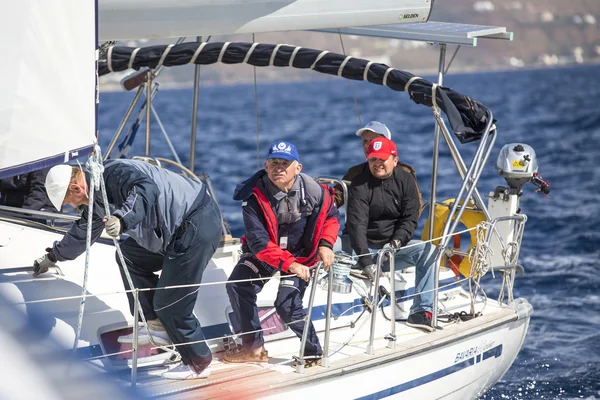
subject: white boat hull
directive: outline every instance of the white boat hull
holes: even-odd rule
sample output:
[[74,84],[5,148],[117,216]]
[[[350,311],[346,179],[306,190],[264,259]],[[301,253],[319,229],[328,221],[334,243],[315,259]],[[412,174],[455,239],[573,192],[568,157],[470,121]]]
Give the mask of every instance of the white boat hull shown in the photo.
[[[425,344],[409,352],[414,351],[413,355],[403,355],[395,360],[392,355],[370,368],[355,367],[346,369],[342,376],[305,387],[294,388],[292,392],[284,394],[286,398],[294,399],[319,398],[324,393],[336,393],[337,398],[372,399],[386,398],[409,399],[453,399],[460,400],[477,398],[497,382],[511,366],[519,351],[528,328],[529,318],[504,323],[486,331],[462,337],[455,333],[452,343],[436,346],[435,342]],[[276,399],[281,395],[277,394],[264,399]]]
[[[285,393],[286,398],[304,398],[337,391],[344,398],[443,398],[458,399],[475,398],[497,382],[514,361],[527,331],[530,311],[525,303],[523,312],[489,303],[483,316],[467,322],[449,325],[433,333],[427,334],[396,322],[396,349],[386,349],[386,337],[392,326],[378,311],[374,346],[376,355],[366,354],[369,334],[369,312],[362,314],[361,287],[363,281],[355,280],[355,290],[348,294],[333,294],[333,313],[338,317],[332,321],[331,348],[335,354],[330,358],[330,368],[312,368],[305,376],[296,374],[291,380],[289,364],[275,367],[280,376],[268,374],[270,391],[250,387],[244,393],[253,398],[275,398]],[[34,279],[26,269],[46,246],[61,238],[62,234],[0,220],[0,270],[0,294],[38,324],[39,339],[57,340],[65,350],[72,348],[77,324],[85,257],[59,264],[64,276],[48,273]],[[114,253],[114,245],[97,242],[91,249],[88,283],[88,294],[78,348],[80,358],[86,359],[108,371],[129,370],[132,360],[118,360],[114,357],[103,357],[115,350],[102,334],[131,327],[133,323]],[[215,357],[213,369],[227,372],[230,365],[219,363],[225,335],[231,335],[230,322],[227,317],[230,310],[224,284],[237,260],[239,244],[230,244],[220,248],[207,267],[195,309]],[[455,281],[451,272],[442,272],[440,302],[443,312],[451,313],[467,309],[470,303],[461,288],[451,284]],[[288,328],[282,332],[265,336],[270,356],[280,360],[290,359],[299,349],[299,341]],[[398,317],[406,317],[411,301],[401,297],[413,291],[414,275],[409,269],[395,283],[400,308]],[[326,291],[317,288],[312,318],[322,342],[325,323]],[[258,300],[259,307],[272,307],[278,286],[278,280],[275,276],[265,287]],[[170,356],[169,352],[139,359],[138,366],[155,368]],[[243,378],[236,384],[242,389],[246,382]],[[255,385],[255,380],[249,377],[247,385]],[[476,305],[481,308],[484,302],[479,298]],[[388,305],[384,313],[389,316],[391,311]],[[211,391],[202,390],[210,398]],[[353,327],[349,327],[351,321],[357,322]],[[347,341],[349,334],[355,339]],[[356,385],[357,381],[369,383]],[[156,389],[150,386],[149,393]]]

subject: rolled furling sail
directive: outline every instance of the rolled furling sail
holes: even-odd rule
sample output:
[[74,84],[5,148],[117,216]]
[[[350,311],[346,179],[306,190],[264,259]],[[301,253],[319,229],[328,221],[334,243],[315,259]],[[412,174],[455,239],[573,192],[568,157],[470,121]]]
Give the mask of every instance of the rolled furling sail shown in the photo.
[[[139,48],[116,46],[111,46],[101,56],[98,67],[100,76],[132,68],[137,70],[143,67],[156,68],[162,65],[169,67],[188,64],[206,65],[215,63],[236,64],[245,63],[259,67],[273,66],[278,67],[290,67],[302,69],[312,69],[318,72],[354,80],[362,80],[388,87],[396,91],[406,91],[415,103],[433,107],[432,99],[433,83],[405,71],[398,70],[383,64],[371,62],[367,60],[321,50],[317,50],[284,44],[268,44],[233,42],[188,42],[175,45],[158,45]],[[473,99],[445,87],[436,87],[436,103],[446,115],[454,133],[461,143],[473,142],[480,139],[486,128],[488,108]]]

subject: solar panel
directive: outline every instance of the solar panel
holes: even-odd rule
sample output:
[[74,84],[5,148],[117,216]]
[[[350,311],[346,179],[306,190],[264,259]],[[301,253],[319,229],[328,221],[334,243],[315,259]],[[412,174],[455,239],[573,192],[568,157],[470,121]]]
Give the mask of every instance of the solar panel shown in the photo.
[[377,37],[440,43],[464,45],[476,46],[479,38],[485,38],[509,40],[513,40],[513,32],[507,32],[505,27],[488,26],[442,22],[435,22],[430,22],[356,27],[350,27],[335,29],[323,29],[315,30],[320,32],[337,33],[352,35]]

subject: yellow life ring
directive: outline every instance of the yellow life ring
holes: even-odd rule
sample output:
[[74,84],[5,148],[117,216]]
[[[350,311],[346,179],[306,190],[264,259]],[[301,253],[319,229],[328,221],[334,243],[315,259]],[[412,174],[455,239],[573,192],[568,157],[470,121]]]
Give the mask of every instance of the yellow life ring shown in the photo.
[[[455,199],[447,199],[442,204],[435,204],[434,217],[433,238],[438,238],[442,236],[445,223],[446,223],[452,205]],[[461,217],[460,222],[468,229],[475,227],[481,222],[487,220],[482,211],[472,209],[473,204],[469,203],[470,208],[466,208]],[[471,264],[468,256],[454,255],[448,261],[448,265],[455,273],[458,277],[459,273],[466,277],[470,275]],[[469,253],[474,246],[475,248],[477,241],[477,230],[469,230],[470,240],[470,245],[466,252]],[[424,227],[421,238],[423,240],[428,240],[429,236],[429,224],[430,219],[428,218]],[[460,235],[455,233],[453,247],[460,249]],[[446,257],[444,256],[441,261],[441,265],[446,265]],[[433,244],[438,245],[440,240],[433,240]]]

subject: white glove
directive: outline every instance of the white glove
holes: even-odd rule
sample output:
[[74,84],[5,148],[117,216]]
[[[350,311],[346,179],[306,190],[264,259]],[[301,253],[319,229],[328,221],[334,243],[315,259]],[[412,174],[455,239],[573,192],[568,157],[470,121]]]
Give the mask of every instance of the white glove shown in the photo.
[[52,267],[56,266],[56,260],[52,260],[53,257],[50,252],[50,248],[46,249],[47,253],[45,255],[35,260],[33,264],[34,268],[33,273],[33,277],[37,277],[41,274],[45,273]]
[[107,234],[114,238],[118,238],[121,232],[121,223],[119,218],[115,216],[112,216],[107,219],[105,223],[105,227]]

